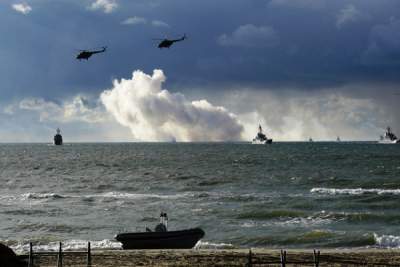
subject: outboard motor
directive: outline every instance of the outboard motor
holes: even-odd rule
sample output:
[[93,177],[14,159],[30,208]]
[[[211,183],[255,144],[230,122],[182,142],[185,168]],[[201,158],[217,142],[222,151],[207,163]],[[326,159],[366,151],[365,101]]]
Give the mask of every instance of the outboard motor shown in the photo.
[[155,232],[166,232],[168,231],[167,226],[168,228],[168,217],[166,213],[162,212],[161,211],[160,218],[160,222],[155,228]]

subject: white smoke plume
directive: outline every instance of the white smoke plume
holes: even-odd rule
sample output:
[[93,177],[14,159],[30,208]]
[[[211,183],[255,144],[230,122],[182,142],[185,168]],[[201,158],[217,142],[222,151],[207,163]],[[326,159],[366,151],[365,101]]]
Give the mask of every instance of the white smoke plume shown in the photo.
[[224,107],[214,106],[206,100],[190,101],[182,94],[178,93],[172,93],[161,87],[166,78],[162,70],[154,70],[152,77],[138,70],[133,73],[132,79],[127,79],[115,80],[111,89],[104,91],[101,95],[101,100],[105,107],[115,118],[120,124],[129,127],[135,138],[146,141],[227,141],[242,140],[241,135],[243,131],[243,127],[239,122],[236,116],[228,111]]
[[385,101],[386,105],[382,105],[376,98],[345,94],[347,88],[333,90],[308,91],[280,90],[253,90],[241,89],[236,92],[232,91],[213,101],[220,103],[237,114],[245,129],[243,135],[245,140],[250,140],[254,137],[258,124],[262,125],[267,135],[277,141],[305,141],[311,137],[315,140],[322,141],[335,140],[338,135],[343,140],[378,140],[380,135],[384,133],[386,125],[392,126],[394,131],[398,133],[398,119],[390,115],[388,101]]

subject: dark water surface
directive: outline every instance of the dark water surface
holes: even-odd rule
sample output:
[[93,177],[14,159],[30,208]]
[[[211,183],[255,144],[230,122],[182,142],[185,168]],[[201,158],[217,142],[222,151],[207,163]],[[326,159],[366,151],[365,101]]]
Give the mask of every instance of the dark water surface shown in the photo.
[[55,241],[64,241],[67,247],[74,248],[84,245],[85,240],[97,241],[93,246],[105,248],[120,246],[112,239],[117,232],[143,230],[145,226],[153,227],[158,221],[159,211],[166,211],[170,218],[169,229],[180,229],[199,226],[205,230],[206,236],[199,245],[203,247],[289,247],[304,248],[319,247],[400,247],[400,145],[383,145],[367,143],[276,143],[270,146],[243,144],[204,143],[131,143],[127,144],[67,144],[61,147],[44,144],[0,144],[0,240],[19,250],[25,250],[29,241],[33,241],[44,249],[56,248]]

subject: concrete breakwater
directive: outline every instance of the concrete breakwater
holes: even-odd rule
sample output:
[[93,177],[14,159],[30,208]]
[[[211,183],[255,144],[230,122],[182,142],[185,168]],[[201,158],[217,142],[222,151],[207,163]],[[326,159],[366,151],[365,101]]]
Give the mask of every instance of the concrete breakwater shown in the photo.
[[[91,251],[90,256],[90,261],[88,265],[88,255],[86,251],[74,252],[62,252],[62,266],[68,267],[72,266],[76,267],[81,266],[111,267],[136,266],[262,266],[374,266],[400,266],[400,250],[396,249],[388,250],[382,250],[370,249],[356,250],[352,249],[346,250],[321,250],[318,258],[318,262],[315,261],[315,255],[312,250],[287,250],[282,263],[282,251],[278,250],[262,249],[253,249],[250,256],[249,250],[240,249],[236,250],[133,250],[129,251],[119,250]],[[39,267],[51,267],[60,266],[59,252],[54,252],[44,253],[42,252],[38,254],[33,253],[33,260],[30,266]],[[19,257],[29,263],[29,255],[20,255]]]

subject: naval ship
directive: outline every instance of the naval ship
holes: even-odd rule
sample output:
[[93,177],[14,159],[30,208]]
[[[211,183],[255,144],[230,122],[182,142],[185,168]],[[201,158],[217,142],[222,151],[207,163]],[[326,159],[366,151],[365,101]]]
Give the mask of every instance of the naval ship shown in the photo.
[[259,130],[256,136],[252,141],[252,144],[270,144],[272,143],[272,139],[268,139],[266,135],[263,133],[261,125],[259,125]]
[[57,132],[55,136],[54,137],[54,145],[62,145],[63,143],[63,141],[60,129],[58,128],[57,127]]
[[400,141],[394,133],[392,132],[390,127],[387,127],[386,131],[384,136],[381,136],[379,141],[378,142],[378,143],[385,144],[399,144],[400,142]]

